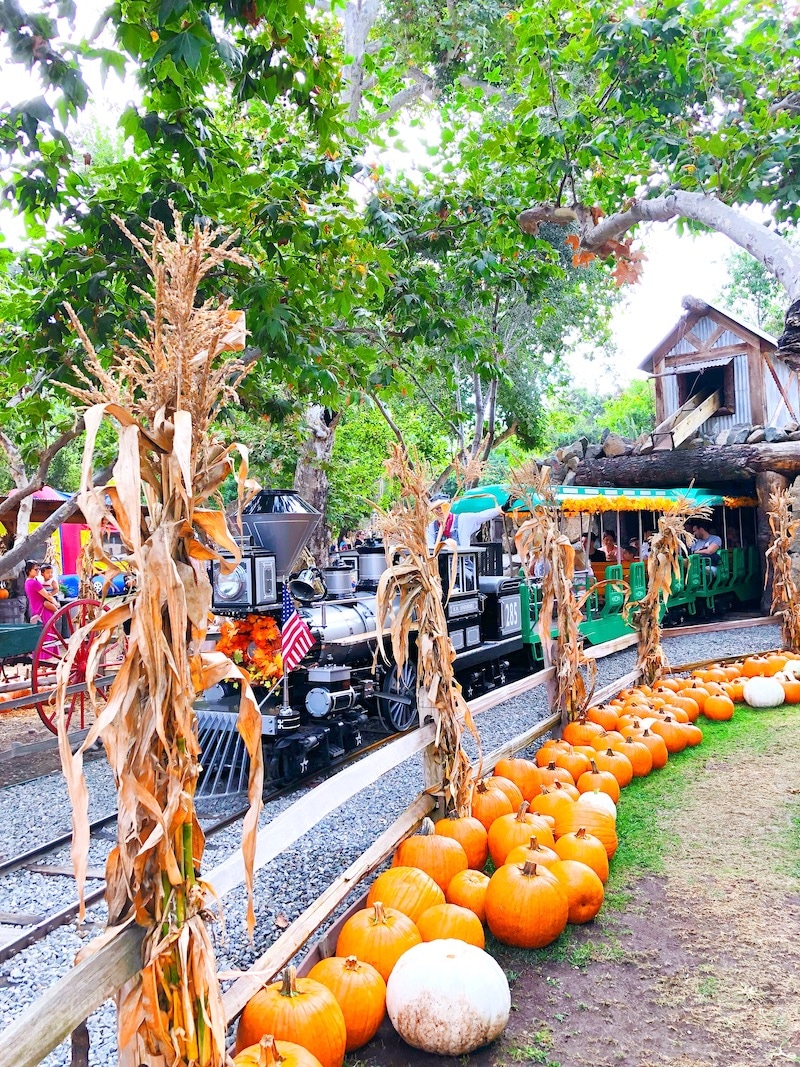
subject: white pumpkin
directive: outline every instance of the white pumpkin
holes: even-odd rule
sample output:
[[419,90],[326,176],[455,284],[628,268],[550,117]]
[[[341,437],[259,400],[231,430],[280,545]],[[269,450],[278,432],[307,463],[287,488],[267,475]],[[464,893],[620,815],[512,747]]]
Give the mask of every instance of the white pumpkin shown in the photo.
[[481,949],[455,939],[440,939],[415,946],[402,955],[392,971],[387,986],[387,1011],[393,1025],[403,1040],[414,1047],[430,1053],[453,1056],[464,1055],[491,1042],[503,1032],[508,1021],[511,1003],[510,991],[505,974],[495,960]]
[[577,803],[611,815],[615,820],[617,817],[617,807],[611,796],[599,790],[590,790],[580,795],[578,799]]
[[782,705],[785,701],[785,693],[780,681],[773,677],[751,677],[745,683],[743,689],[743,698],[748,705],[754,708],[770,708]]
[[786,664],[783,670],[777,677],[787,681],[800,681],[800,660],[789,660]]

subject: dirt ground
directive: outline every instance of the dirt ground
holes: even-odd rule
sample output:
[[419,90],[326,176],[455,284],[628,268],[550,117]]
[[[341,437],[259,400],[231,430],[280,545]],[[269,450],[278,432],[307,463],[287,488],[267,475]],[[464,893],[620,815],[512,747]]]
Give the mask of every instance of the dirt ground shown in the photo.
[[736,742],[701,747],[683,757],[684,778],[679,796],[655,813],[650,847],[662,851],[663,872],[617,881],[597,921],[569,932],[546,950],[526,953],[493,943],[487,946],[507,972],[512,992],[512,1016],[504,1036],[489,1048],[459,1060],[424,1055],[405,1046],[386,1023],[373,1044],[347,1058],[348,1067],[456,1067],[506,1067],[523,1062],[551,1067],[768,1067],[775,1064],[800,1063],[800,812],[797,755],[800,738],[800,708],[761,713],[774,717],[774,729],[760,731],[758,743],[740,748]]

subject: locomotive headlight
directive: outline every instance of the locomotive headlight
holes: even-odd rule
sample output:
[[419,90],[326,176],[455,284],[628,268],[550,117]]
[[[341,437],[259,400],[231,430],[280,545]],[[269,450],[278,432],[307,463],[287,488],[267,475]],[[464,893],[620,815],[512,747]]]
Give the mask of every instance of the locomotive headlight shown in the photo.
[[214,583],[214,595],[216,600],[220,602],[227,602],[233,604],[241,602],[243,597],[247,594],[249,581],[248,569],[243,562],[237,566],[234,571],[228,574],[217,573]]

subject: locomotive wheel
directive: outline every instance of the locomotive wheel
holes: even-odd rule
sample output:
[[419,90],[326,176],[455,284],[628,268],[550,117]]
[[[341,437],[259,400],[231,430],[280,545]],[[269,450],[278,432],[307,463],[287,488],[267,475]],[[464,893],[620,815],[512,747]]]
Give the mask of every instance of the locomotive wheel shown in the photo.
[[[43,722],[53,733],[57,732],[55,702],[51,695],[56,686],[57,667],[65,656],[70,639],[75,631],[86,625],[101,611],[108,611],[108,606],[97,600],[85,599],[72,602],[60,608],[44,625],[32,658],[31,687],[35,699],[38,693],[49,694],[36,700],[37,711]],[[86,729],[92,708],[87,691],[67,693],[65,701],[65,719],[67,729]],[[99,664],[99,677],[115,673],[125,656],[125,639],[121,631],[106,647]],[[90,635],[81,645],[73,661],[68,681],[68,686],[85,685],[87,661],[94,635]],[[110,687],[111,682],[97,686],[98,694],[103,698]]]
[[402,671],[398,671],[397,665],[393,665],[387,676],[378,702],[382,718],[391,729],[398,732],[406,732],[416,725],[418,720],[418,712],[416,694],[417,673],[415,664],[408,659],[403,666]]

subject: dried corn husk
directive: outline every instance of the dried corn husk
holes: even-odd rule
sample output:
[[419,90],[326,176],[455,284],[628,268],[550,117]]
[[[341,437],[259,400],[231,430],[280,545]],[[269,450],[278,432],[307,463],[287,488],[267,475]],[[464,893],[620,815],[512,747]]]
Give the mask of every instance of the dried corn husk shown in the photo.
[[455,541],[439,537],[431,551],[427,543],[427,528],[434,519],[443,524],[449,511],[450,503],[430,500],[430,473],[417,459],[412,463],[397,444],[386,464],[387,473],[399,481],[401,499],[377,520],[390,565],[381,577],[377,593],[378,651],[386,658],[382,632],[388,623],[393,656],[400,671],[407,660],[412,633],[416,635],[417,659],[417,692],[422,716],[429,709],[436,724],[434,759],[441,772],[441,793],[448,811],[468,812],[471,801],[473,774],[470,761],[462,746],[463,723],[470,730],[480,747],[480,738],[453,668],[456,653],[449,638],[439,567],[439,554],[445,547],[453,551],[452,572],[454,576],[457,553]]
[[[174,239],[169,239],[161,223],[152,221],[145,244],[119,224],[141,255],[153,284],[142,338],[129,332],[106,370],[70,306],[66,309],[86,351],[81,387],[73,392],[90,406],[85,414],[86,434],[80,503],[91,531],[94,556],[106,565],[108,579],[119,569],[103,550],[102,531],[108,522],[119,530],[126,553],[123,563],[137,573],[137,595],[99,615],[74,635],[58,674],[59,744],[73,810],[73,861],[82,902],[89,836],[83,753],[100,737],[115,777],[118,797],[118,840],[106,868],[109,925],[134,921],[147,928],[142,972],[118,994],[119,1062],[123,1067],[177,1065],[218,1067],[225,1062],[225,1023],[212,946],[206,923],[210,915],[207,889],[198,875],[205,842],[193,807],[200,757],[193,704],[197,694],[224,676],[238,676],[243,680],[239,727],[250,755],[249,810],[242,833],[249,893],[263,780],[260,717],[246,676],[222,655],[201,653],[212,601],[206,561],[216,559],[229,570],[240,557],[221,511],[204,507],[236,467],[236,446],[224,447],[209,430],[220,401],[231,397],[246,368],[238,359],[219,355],[230,324],[227,305],[196,304],[198,286],[227,260],[247,263],[213,228],[195,226],[187,238],[176,214]],[[64,703],[71,665],[82,643],[91,638],[86,673],[96,717],[84,743],[72,755],[66,733]],[[106,416],[117,426],[119,448],[112,486],[93,488],[92,463],[97,431]],[[119,640],[122,624],[128,624],[126,655],[104,702],[92,686],[106,645]],[[240,499],[246,485],[247,453],[239,449],[238,480]],[[233,556],[233,565],[221,557],[221,548]],[[251,899],[247,924],[255,923]]]
[[771,568],[773,584],[771,610],[773,614],[780,615],[782,620],[782,639],[784,648],[793,652],[800,652],[800,594],[792,570],[791,545],[800,527],[800,520],[794,518],[791,497],[788,490],[781,490],[770,495],[768,518],[773,537],[772,545],[767,549],[768,576]]
[[671,593],[673,581],[680,577],[680,558],[687,553],[696,538],[684,528],[689,517],[710,518],[712,511],[707,505],[700,506],[686,498],[675,501],[658,519],[658,532],[653,536],[647,561],[647,591],[645,597],[631,611],[631,617],[639,633],[637,665],[644,683],[650,685],[668,668],[668,661],[661,642],[661,620]]
[[[583,601],[576,598],[573,586],[574,552],[568,538],[559,531],[558,506],[550,484],[549,467],[539,467],[533,461],[512,472],[511,492],[526,502],[530,517],[521,523],[515,534],[515,542],[527,578],[532,577],[536,561],[541,560],[545,565],[542,581],[542,601],[538,625],[539,635],[548,660],[556,669],[556,706],[568,720],[577,718],[588,705],[595,687],[596,661],[585,656],[579,627],[583,617],[581,611]],[[557,637],[554,643],[552,633],[554,624],[557,628]]]

